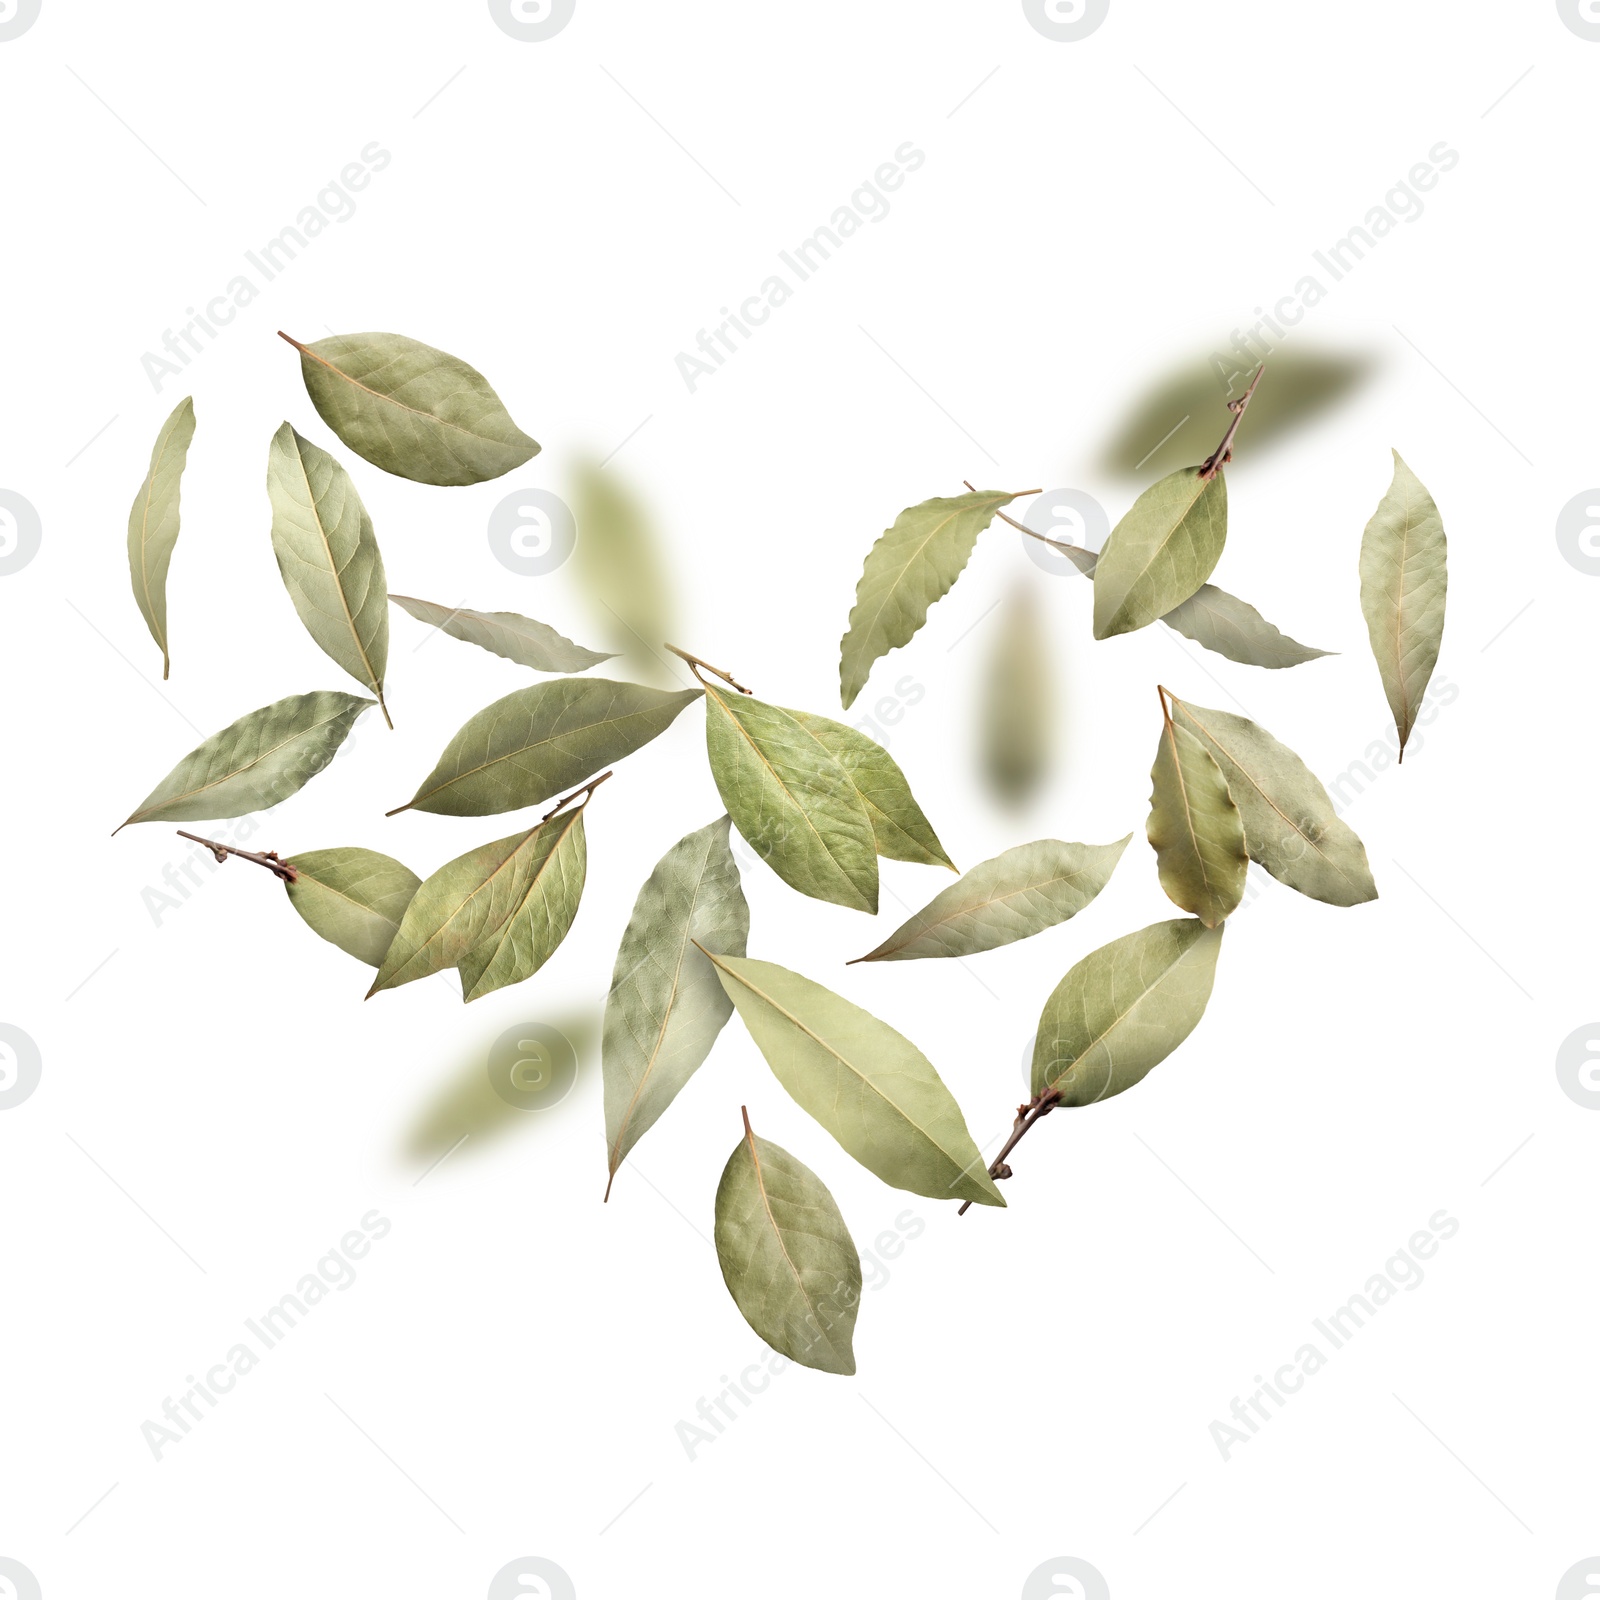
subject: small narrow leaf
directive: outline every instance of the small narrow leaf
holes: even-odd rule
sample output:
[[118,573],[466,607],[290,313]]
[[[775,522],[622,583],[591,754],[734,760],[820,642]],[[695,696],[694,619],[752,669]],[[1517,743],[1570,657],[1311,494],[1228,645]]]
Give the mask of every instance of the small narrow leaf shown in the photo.
[[1203,740],[1167,717],[1164,712],[1162,735],[1151,774],[1153,788],[1146,834],[1156,854],[1161,885],[1174,904],[1198,917],[1207,928],[1214,928],[1236,909],[1242,898],[1248,866],[1243,823],[1221,770]]
[[445,865],[423,882],[409,904],[367,997],[454,966],[459,972],[465,1002],[533,975],[559,946],[573,923],[584,884],[587,858],[581,805],[515,835],[475,848]]
[[1094,635],[1099,640],[1143,627],[1186,601],[1208,579],[1224,548],[1227,522],[1227,501],[1224,475],[1220,470],[1209,480],[1201,476],[1200,468],[1190,467],[1168,475],[1143,492],[1113,530],[1099,556],[1094,575]]
[[715,1209],[715,1243],[724,1279],[733,1300],[753,1330],[773,1349],[804,1366],[845,1376],[856,1372],[851,1340],[863,1285],[859,1256],[834,1199],[817,1175],[782,1148],[753,1134],[746,1116],[746,1135],[730,1156],[718,1186]]
[[1303,645],[1280,631],[1251,606],[1226,591],[1206,583],[1187,600],[1161,617],[1162,622],[1200,645],[1238,663],[1271,669],[1284,669],[1336,653]]
[[903,511],[869,551],[841,647],[841,701],[846,710],[855,701],[875,662],[889,650],[905,645],[924,624],[929,608],[951,588],[966,565],[979,535],[998,512],[1018,496],[998,491],[974,491],[960,496],[930,499]]
[[544,623],[510,612],[480,612],[390,593],[389,600],[420,621],[440,631],[536,671],[555,673],[576,673],[614,657],[612,653],[594,652],[572,642]]
[[678,841],[660,860],[639,893],[619,948],[605,1010],[602,1049],[608,1172],[613,1177],[630,1150],[664,1112],[704,1060],[733,1009],[718,977],[696,942],[738,957],[745,953],[750,915],[729,843],[730,820],[724,817]]
[[450,816],[479,816],[520,809],[554,797],[642,747],[663,732],[700,691],[666,692],[628,683],[594,679],[571,679],[538,684],[512,692],[475,714],[456,733],[412,799],[397,810],[413,809]]
[[205,820],[239,816],[274,805],[296,792],[328,764],[362,711],[376,702],[336,691],[316,691],[278,701],[249,713],[211,737],[185,756],[124,822]]
[[1360,555],[1361,601],[1372,647],[1399,736],[1401,761],[1439,654],[1445,618],[1447,580],[1445,532],[1437,506],[1424,486],[1395,450],[1393,481],[1365,530]]
[[323,652],[374,693],[388,721],[383,689],[388,643],[388,616],[385,572],[371,521],[347,472],[331,455],[303,438],[286,421],[272,438],[266,484],[272,509],[271,538],[280,573],[302,623]]
[[1172,698],[1174,721],[1203,739],[1223,773],[1242,819],[1249,857],[1291,888],[1326,903],[1347,906],[1375,899],[1378,894],[1361,840],[1337,815],[1326,790],[1295,753],[1250,720]]
[[462,360],[412,339],[387,332],[330,336],[307,346],[288,339],[300,353],[304,383],[319,414],[345,445],[384,471],[416,481],[436,485],[464,485],[495,479],[532,458],[540,446],[518,428],[485,378]]
[[158,434],[146,476],[136,496],[129,516],[128,549],[134,596],[152,636],[163,653],[163,679],[169,676],[170,660],[167,620],[166,582],[171,557],[179,532],[181,478],[196,425],[192,397],[186,397],[169,415]]
[[707,753],[718,791],[735,825],[757,854],[790,886],[809,896],[875,914],[878,891],[877,847],[873,823],[853,779],[794,713],[750,697],[707,687]]
[[343,847],[296,854],[291,863],[297,878],[284,886],[292,906],[315,933],[366,964],[379,966],[421,881],[408,867],[390,857],[361,847]]
[[1007,945],[1068,920],[1095,898],[1106,884],[1131,836],[1101,847],[1046,839],[1019,846],[975,867],[930,902],[860,961],[905,960],[965,956]]
[[1054,1087],[1063,1106],[1084,1106],[1130,1089],[1186,1039],[1201,1019],[1211,992],[1222,933],[1190,918],[1159,923],[1118,939],[1090,954],[1070,969],[1044,1005],[1036,1038],[1032,1070],[1034,1095]]
[[745,1025],[784,1089],[856,1159],[889,1185],[930,1197],[1002,1206],[1006,1203],[987,1171],[958,1106],[926,1057],[904,1036],[839,995],[779,965],[707,952]]
[[900,767],[883,747],[858,730],[812,713],[796,711],[790,713],[849,775],[865,807],[873,828],[877,853],[885,858],[955,869],[933,829],[915,799]]

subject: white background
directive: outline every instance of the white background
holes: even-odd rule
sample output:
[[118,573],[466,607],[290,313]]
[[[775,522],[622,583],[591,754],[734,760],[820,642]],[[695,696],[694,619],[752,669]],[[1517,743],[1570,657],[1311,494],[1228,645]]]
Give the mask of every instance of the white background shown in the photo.
[[[1053,1557],[1091,1561],[1116,1596],[1543,1595],[1596,1552],[1594,1164],[1600,1117],[1560,1089],[1557,1047],[1592,1018],[1593,576],[1561,558],[1556,515],[1595,480],[1593,104],[1600,54],[1553,5],[1118,1],[1092,38],[1052,43],[1015,5],[662,6],[584,0],[557,38],[519,43],[484,7],[45,3],[34,27],[0,46],[6,229],[0,483],[38,509],[41,553],[0,582],[6,684],[5,1021],[38,1043],[41,1086],[0,1118],[4,1269],[0,1554],[27,1565],[49,1599],[98,1593],[478,1596],[514,1557],[556,1561],[581,1595],[1015,1594]],[[110,830],[199,737],[284,694],[350,685],[301,630],[272,563],[263,480],[267,440],[285,418],[352,465],[397,591],[534,615],[591,645],[605,639],[572,571],[516,577],[489,550],[487,516],[516,487],[562,488],[586,451],[652,508],[668,553],[682,641],[777,702],[837,714],[837,646],[866,549],[904,504],[978,484],[1083,488],[1118,516],[1139,486],[1095,465],[1138,392],[1270,307],[1442,140],[1460,163],[1293,334],[1299,345],[1373,353],[1377,375],[1276,449],[1239,448],[1222,582],[1334,658],[1273,674],[1210,657],[1161,628],[1094,646],[1087,583],[1044,573],[998,525],[922,634],[877,669],[856,716],[911,678],[922,694],[884,734],[960,866],[1031,838],[1134,839],[1107,892],[1068,926],[970,962],[844,968],[948,879],[888,862],[879,919],[803,900],[753,865],[751,951],[824,981],[910,1034],[935,1060],[987,1149],[1007,1130],[1040,1004],[1091,947],[1172,914],[1142,835],[1161,681],[1198,703],[1245,708],[1331,779],[1390,726],[1357,601],[1356,549],[1398,447],[1438,498],[1450,537],[1449,619],[1439,670],[1459,695],[1350,806],[1383,896],[1351,911],[1309,902],[1267,878],[1227,933],[1211,1008],[1193,1039],[1132,1094],[1043,1126],[1018,1150],[1007,1210],[956,1215],[858,1170],[778,1088],[737,1021],[600,1205],[605,1178],[597,1060],[554,1111],[494,1115],[483,1055],[505,1028],[595,1014],[636,889],[670,843],[719,813],[696,709],[620,769],[589,809],[590,884],[572,936],[537,978],[463,1009],[451,979],[361,1000],[369,974],[302,926],[264,872],[232,862],[157,921],[143,892],[189,855],[168,824]],[[707,1235],[740,1107],[830,1183],[863,1251],[906,1210],[924,1224],[861,1307],[855,1379],[790,1368],[691,1461],[676,1428],[762,1350],[725,1293]],[[477,364],[544,452],[504,481],[447,491],[390,478],[344,452],[312,410],[277,327],[304,339],[371,328],[407,332]],[[516,820],[388,819],[461,720],[527,674],[394,613],[389,734],[369,716],[332,769],[265,819],[256,846],[370,845],[426,872]],[[1050,627],[1063,754],[1048,792],[1021,818],[997,811],[975,774],[975,704],[1005,592],[1029,581]],[[748,345],[691,395],[673,360],[909,139],[926,163]],[[140,1430],[374,1207],[393,1223],[348,1290],[330,1297],[158,1463]],[[393,159],[334,224],[158,394],[140,362],[373,140]],[[1225,1462],[1209,1430],[1443,1208],[1460,1230],[1283,1411]],[[199,414],[171,577],[171,681],[128,592],[125,516],[162,418],[188,392]]]

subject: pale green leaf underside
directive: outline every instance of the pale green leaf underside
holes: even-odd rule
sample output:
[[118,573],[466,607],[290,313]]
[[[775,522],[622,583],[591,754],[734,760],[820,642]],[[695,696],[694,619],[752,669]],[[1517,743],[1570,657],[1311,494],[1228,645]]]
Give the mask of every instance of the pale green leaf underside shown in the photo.
[[379,966],[421,881],[408,867],[386,855],[361,847],[340,847],[297,854],[290,863],[298,876],[284,887],[295,910],[315,933],[366,964]]
[[913,796],[902,770],[883,747],[856,729],[802,710],[790,713],[850,776],[872,823],[877,852],[882,857],[919,864],[943,866],[955,870],[935,832]]
[[1365,530],[1360,553],[1361,602],[1373,651],[1400,740],[1401,755],[1413,729],[1440,650],[1445,617],[1447,580],[1445,533],[1439,511],[1430,494],[1395,451],[1392,483]]
[[869,551],[841,647],[841,702],[847,710],[865,684],[873,664],[890,650],[905,645],[925,622],[929,608],[951,588],[969,560],[978,535],[1015,496],[1004,492],[976,491],[960,496],[930,499],[903,511]]
[[462,360],[412,339],[387,332],[333,336],[299,348],[305,385],[320,416],[348,447],[386,472],[435,486],[472,484],[496,478],[529,460],[540,447],[518,428],[485,378]]
[[1209,927],[1216,927],[1237,908],[1242,898],[1248,866],[1243,823],[1224,776],[1205,742],[1187,729],[1165,720],[1152,773],[1152,794],[1146,834],[1156,854],[1160,881],[1170,900]]
[[586,848],[581,805],[527,831],[476,848],[450,862],[426,879],[413,896],[368,996],[455,966],[459,970],[465,1002],[532,975],[560,945],[575,918],[585,879]]
[[169,415],[158,434],[146,476],[129,512],[128,551],[134,596],[151,634],[163,654],[163,679],[168,676],[170,662],[166,591],[167,576],[180,525],[180,483],[196,424],[192,397],[186,397]]
[[725,1283],[737,1307],[754,1331],[771,1347],[801,1365],[847,1376],[857,1370],[851,1343],[863,1283],[859,1257],[837,1204],[818,1176],[782,1148],[750,1132],[732,1153],[719,1182],[715,1206],[715,1243]]
[[1033,1056],[1032,1081],[1034,1095],[1054,1086],[1062,1106],[1089,1105],[1131,1088],[1184,1041],[1198,1024],[1210,996],[1222,933],[1191,918],[1160,923],[1123,937],[1091,953],[1070,970],[1049,997],[1042,1012]]
[[766,864],[793,888],[812,897],[869,912],[876,912],[878,889],[877,846],[873,823],[852,778],[794,713],[750,697],[707,688],[707,754],[719,793],[736,828]]
[[1314,899],[1343,907],[1378,898],[1363,843],[1350,827],[1339,819],[1325,788],[1294,752],[1249,719],[1173,699],[1173,717],[1180,725],[1202,737],[1221,769],[1243,822],[1248,856],[1283,883]]
[[555,673],[575,673],[613,658],[613,654],[589,650],[568,639],[544,623],[512,612],[480,612],[390,593],[389,599],[416,619],[454,637],[536,671]]
[[733,1008],[713,967],[695,943],[736,956],[745,954],[750,916],[729,842],[730,822],[726,816],[682,838],[660,860],[639,892],[619,948],[605,1008],[602,1051],[608,1172],[613,1176],[629,1151],[664,1112],[705,1059]]
[[362,711],[375,702],[337,691],[317,691],[280,700],[249,713],[205,741],[184,757],[122,824],[155,820],[178,821],[228,818],[267,808],[291,796],[328,764]]
[[850,1155],[889,1185],[933,1198],[1005,1205],[954,1099],[926,1057],[903,1035],[837,994],[785,968],[767,962],[729,957],[707,950],[747,1028],[781,1085]]
[[1099,556],[1094,572],[1094,635],[1098,640],[1141,628],[1188,600],[1210,575],[1222,553],[1226,537],[1227,503],[1224,475],[1220,470],[1208,481],[1192,466],[1168,475],[1143,492],[1113,530]]
[[669,692],[611,680],[585,679],[540,683],[513,692],[475,714],[452,738],[436,765],[404,808],[455,816],[489,815],[535,805],[575,786],[656,738],[699,693],[699,689]]
[[909,919],[861,961],[902,960],[966,956],[1007,945],[1068,920],[1096,897],[1106,884],[1129,840],[1099,846],[1045,839],[1021,845],[976,866]]
[[347,471],[330,454],[303,438],[286,421],[270,441],[267,486],[272,513],[271,538],[280,573],[302,623],[321,649],[384,704],[383,686],[388,646],[388,614],[385,572],[371,521]]

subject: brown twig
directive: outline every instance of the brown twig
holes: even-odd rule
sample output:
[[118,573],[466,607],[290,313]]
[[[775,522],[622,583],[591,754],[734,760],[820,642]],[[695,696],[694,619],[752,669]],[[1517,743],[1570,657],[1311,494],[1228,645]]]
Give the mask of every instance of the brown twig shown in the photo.
[[613,770],[609,770],[569,794],[559,801],[541,818],[541,822],[549,821],[560,812],[571,802],[581,796],[586,806],[588,798],[597,787],[613,775]]
[[737,691],[748,696],[753,692],[742,685],[729,673],[667,642],[663,647],[687,663],[698,679],[702,669],[721,679]]
[[1228,409],[1233,415],[1227,431],[1215,452],[1204,462],[1199,470],[1201,478],[1207,480],[1214,478],[1221,466],[1232,460],[1232,445],[1237,430],[1264,371],[1262,362],[1244,394],[1238,399],[1227,402]]
[[280,857],[277,852],[254,853],[246,851],[192,834],[184,830],[177,830],[178,835],[204,846],[211,851],[218,862],[223,862],[231,855],[253,862],[266,868],[287,883],[297,882],[298,873],[291,863]]
[[[1005,1159],[1030,1129],[1057,1106],[1060,1091],[1051,1086],[1045,1089],[1030,1102],[1018,1108],[1011,1134],[988,1169],[989,1177],[997,1180],[1011,1177],[1012,1172]],[[958,1215],[963,1215],[973,1202],[967,1199],[958,1209]]]

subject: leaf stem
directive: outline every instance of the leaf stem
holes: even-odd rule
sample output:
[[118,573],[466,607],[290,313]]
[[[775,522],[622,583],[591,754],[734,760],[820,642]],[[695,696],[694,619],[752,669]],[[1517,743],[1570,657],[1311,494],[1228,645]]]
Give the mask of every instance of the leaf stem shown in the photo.
[[[1010,1177],[1012,1173],[1005,1159],[1030,1129],[1057,1105],[1060,1091],[1053,1087],[1047,1087],[1030,1102],[1018,1108],[1011,1134],[988,1169],[989,1176],[996,1180]],[[973,1202],[969,1199],[962,1203],[957,1214],[962,1216]]]
[[218,862],[223,862],[230,855],[253,862],[266,868],[287,883],[297,882],[298,873],[291,863],[283,859],[275,852],[254,853],[245,851],[181,830],[176,830],[179,836],[200,844],[210,850]]
[[1244,394],[1238,399],[1227,402],[1228,409],[1233,415],[1227,431],[1215,452],[1204,462],[1199,470],[1201,478],[1207,480],[1214,478],[1221,466],[1232,459],[1232,445],[1237,430],[1264,371],[1262,362]]
[[667,642],[663,647],[689,664],[696,676],[700,678],[701,668],[724,681],[740,693],[748,695],[753,692],[742,685],[729,673]]
[[1165,725],[1168,729],[1172,727],[1172,720],[1168,704],[1168,698],[1171,693],[1162,686],[1158,684],[1158,697],[1160,702]]
[[613,770],[608,770],[558,801],[552,809],[541,818],[541,822],[549,821],[566,807],[572,801],[582,797],[584,806],[588,803],[588,799],[594,790],[613,775]]
[[[1062,541],[1054,540],[1030,528],[1024,523],[1013,517],[1003,510],[997,510],[996,515],[1003,521],[1028,536],[1059,549],[1078,549],[1082,547],[1068,545]],[[969,480],[963,480],[965,486],[969,491],[976,492]],[[1020,492],[1023,493],[1041,493],[1041,489]]]

